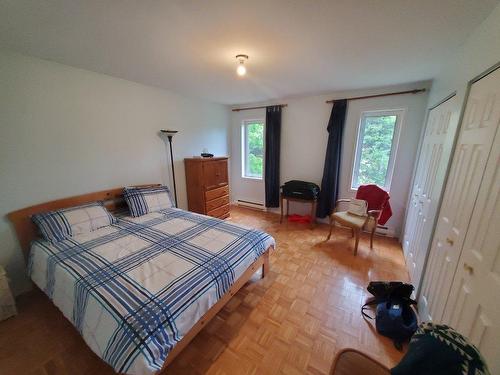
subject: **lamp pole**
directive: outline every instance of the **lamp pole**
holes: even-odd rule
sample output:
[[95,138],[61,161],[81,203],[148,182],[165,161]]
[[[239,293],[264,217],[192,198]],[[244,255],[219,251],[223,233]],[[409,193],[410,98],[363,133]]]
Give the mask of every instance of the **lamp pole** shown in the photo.
[[173,137],[178,131],[174,130],[161,130],[161,132],[166,134],[169,142],[170,153],[171,165],[173,182],[174,194],[175,202],[175,206],[178,207],[177,195],[176,190],[176,186],[175,173],[173,157],[172,139]]

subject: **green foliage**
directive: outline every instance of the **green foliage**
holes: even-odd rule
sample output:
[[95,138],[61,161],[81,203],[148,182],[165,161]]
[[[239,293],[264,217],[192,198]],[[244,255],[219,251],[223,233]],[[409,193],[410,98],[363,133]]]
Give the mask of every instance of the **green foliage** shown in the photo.
[[257,177],[262,177],[263,173],[264,145],[264,125],[261,123],[252,123],[247,125],[247,143],[248,151],[246,171],[246,176]]
[[357,184],[358,185],[373,183],[384,187],[390,157],[395,126],[397,117],[393,116],[374,116],[366,117],[362,136],[361,151]]

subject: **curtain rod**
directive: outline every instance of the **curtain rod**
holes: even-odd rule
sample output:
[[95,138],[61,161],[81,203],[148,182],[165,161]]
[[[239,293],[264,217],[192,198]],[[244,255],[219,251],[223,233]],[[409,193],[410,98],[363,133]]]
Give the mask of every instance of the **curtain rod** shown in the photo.
[[[237,112],[247,110],[258,109],[267,108],[267,106],[258,106],[254,107],[238,108],[232,109],[232,111]],[[277,106],[283,107],[287,107],[287,104],[278,104]]]
[[[355,100],[373,98],[380,97],[397,95],[408,94],[416,94],[421,92],[425,92],[427,90],[424,88],[422,89],[417,89],[404,91],[396,92],[381,94],[370,95],[357,97],[346,98],[346,100]],[[326,103],[332,103],[336,100],[327,100]]]

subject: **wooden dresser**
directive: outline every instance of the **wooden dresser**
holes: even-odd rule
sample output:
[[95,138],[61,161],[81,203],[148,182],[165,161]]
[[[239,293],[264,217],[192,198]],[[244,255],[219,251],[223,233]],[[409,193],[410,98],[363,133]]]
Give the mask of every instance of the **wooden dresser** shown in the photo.
[[188,202],[188,209],[191,211],[223,219],[229,217],[229,196],[228,173],[228,157],[215,157],[213,158],[188,158],[184,159]]

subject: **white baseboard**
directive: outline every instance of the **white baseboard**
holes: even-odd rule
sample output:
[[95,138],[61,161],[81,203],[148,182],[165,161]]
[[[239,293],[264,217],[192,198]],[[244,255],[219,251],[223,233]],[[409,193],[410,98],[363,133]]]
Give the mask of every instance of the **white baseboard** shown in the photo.
[[237,200],[232,203],[234,204],[241,207],[250,208],[262,211],[267,211],[267,209],[263,203],[258,202],[254,202],[246,200]]

